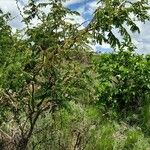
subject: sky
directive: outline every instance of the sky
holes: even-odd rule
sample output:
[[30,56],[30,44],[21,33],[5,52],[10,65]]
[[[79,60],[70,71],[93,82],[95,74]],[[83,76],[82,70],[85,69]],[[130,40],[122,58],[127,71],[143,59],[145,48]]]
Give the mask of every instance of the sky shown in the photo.
[[[73,16],[74,20],[74,22],[81,24],[84,22],[85,22],[81,27],[81,28],[87,25],[90,20],[91,20],[93,12],[94,12],[98,5],[97,2],[97,0],[69,0],[64,3],[64,4],[67,8],[68,7],[73,10],[77,11],[82,15],[80,16]],[[135,45],[138,47],[137,52],[141,54],[145,54],[150,53],[150,20],[148,23],[148,20],[145,24],[138,22],[137,21],[137,25],[140,27],[141,33],[139,34],[131,34],[133,40]],[[1,9],[5,12],[9,12],[12,14],[12,18],[13,18],[10,24],[12,26],[13,30],[23,28],[24,25],[23,24],[21,21],[21,17],[17,8],[17,6],[15,0],[0,0],[0,9]],[[107,52],[111,52],[112,50],[108,44],[98,45],[100,44],[96,44],[94,45],[90,45],[94,50],[95,51]],[[21,10],[22,10],[23,6],[27,3],[28,0],[19,0],[18,4]],[[38,22],[38,20],[34,20],[33,23],[35,26]],[[49,0],[39,0],[38,1],[46,2]],[[45,11],[48,11],[49,8],[46,8]],[[149,0],[149,4],[150,2],[150,0]],[[117,36],[117,31],[116,34]]]

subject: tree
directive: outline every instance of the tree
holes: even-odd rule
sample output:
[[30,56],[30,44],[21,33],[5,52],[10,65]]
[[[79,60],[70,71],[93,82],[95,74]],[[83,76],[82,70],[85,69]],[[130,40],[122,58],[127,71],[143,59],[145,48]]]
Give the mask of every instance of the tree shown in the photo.
[[[22,40],[20,34],[12,35],[13,41],[13,45],[11,42],[11,47],[8,52],[5,51],[6,54],[11,53],[8,57],[3,58],[4,64],[1,65],[2,68],[1,73],[1,105],[3,118],[2,121],[3,132],[5,131],[11,137],[9,143],[12,142],[17,149],[26,149],[30,138],[33,132],[36,122],[41,114],[47,111],[52,114],[58,109],[62,107],[69,107],[68,101],[73,100],[77,102],[88,100],[94,99],[94,84],[89,88],[87,83],[92,80],[90,71],[86,67],[89,63],[90,54],[86,53],[85,51],[88,47],[83,38],[79,32],[77,26],[65,21],[64,18],[67,13],[73,13],[68,9],[63,7],[60,2],[54,2],[50,4],[52,8],[50,13],[47,15],[45,14],[41,17],[42,23],[37,26],[32,28],[28,28],[24,31],[26,36]],[[30,11],[25,13],[29,13],[29,17],[25,18],[29,25],[31,20],[30,14],[34,17]],[[6,123],[10,125],[8,130],[5,125]],[[2,44],[7,47],[7,43]],[[86,90],[89,94],[85,95]],[[6,145],[10,146],[7,142]]]

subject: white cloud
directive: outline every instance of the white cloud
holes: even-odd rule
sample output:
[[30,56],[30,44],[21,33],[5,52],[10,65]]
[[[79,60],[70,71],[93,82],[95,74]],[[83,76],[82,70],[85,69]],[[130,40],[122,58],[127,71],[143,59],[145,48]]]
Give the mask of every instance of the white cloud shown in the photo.
[[145,54],[150,53],[150,21],[145,22],[147,23],[141,25],[141,33],[137,36],[134,38],[137,39],[138,43],[137,44],[138,50],[137,51],[138,53],[142,53]]
[[[2,12],[6,13],[10,12],[11,14],[12,21],[11,19],[10,24],[13,28],[13,29],[20,28],[21,28],[25,25],[21,22],[22,18],[19,11],[17,7],[16,1],[14,0],[6,0],[8,1],[4,0],[0,0],[0,8],[4,11]],[[22,7],[23,2],[22,4],[23,1],[20,2],[22,3],[18,3],[18,5],[21,11],[23,10],[23,5]]]
[[85,6],[89,9],[86,10],[88,14],[89,13],[92,15],[98,6],[100,6],[100,2],[98,5],[97,1],[90,1],[92,2],[88,1],[90,2],[86,3],[87,6]]
[[84,22],[85,22],[85,20],[82,16],[72,15],[67,15],[65,18],[66,21],[73,24],[78,24],[82,26],[79,26],[79,29],[83,29],[85,27],[81,24]]
[[70,5],[78,3],[81,3],[83,1],[81,0],[68,0],[62,4],[66,7],[68,7]]
[[89,4],[92,10],[93,8],[95,10],[100,4],[99,2],[99,5],[97,1],[94,1],[90,3]]

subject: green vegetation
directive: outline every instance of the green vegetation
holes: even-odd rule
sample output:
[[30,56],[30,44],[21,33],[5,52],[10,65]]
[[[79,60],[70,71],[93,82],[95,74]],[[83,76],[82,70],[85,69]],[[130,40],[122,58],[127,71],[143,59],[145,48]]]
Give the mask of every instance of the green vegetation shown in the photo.
[[[24,29],[18,30],[14,33],[8,23],[11,14],[5,14],[0,10],[0,110],[0,149],[3,150],[99,150],[150,150],[150,55],[142,55],[136,54],[134,45],[126,27],[132,32],[140,32],[140,29],[136,26],[135,20],[143,22],[150,19],[147,12],[149,8],[147,0],[136,1],[134,2],[119,0],[102,0],[98,2],[102,4],[94,12],[92,21],[83,29],[80,29],[81,24],[73,24],[66,20],[67,15],[81,15],[64,7],[61,0],[50,0],[49,3],[37,3],[31,0],[25,8],[22,15],[25,25]],[[110,44],[114,50],[114,52],[107,54],[94,53],[89,45],[92,42],[101,44],[104,42]],[[117,39],[113,32],[114,28],[122,35],[122,40]],[[37,18],[41,22],[34,26],[32,25],[32,21]],[[42,8],[50,6],[49,12],[45,13]]]

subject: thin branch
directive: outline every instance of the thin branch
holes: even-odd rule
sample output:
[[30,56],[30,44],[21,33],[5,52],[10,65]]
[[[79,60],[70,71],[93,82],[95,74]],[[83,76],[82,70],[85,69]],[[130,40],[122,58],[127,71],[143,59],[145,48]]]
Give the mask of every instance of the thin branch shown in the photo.
[[3,92],[4,95],[9,99],[11,104],[13,108],[17,109],[17,107],[15,103],[16,100],[12,97],[10,93],[6,91],[7,92]]
[[1,134],[5,135],[4,136],[9,138],[10,140],[11,138],[11,136],[6,133],[1,129],[0,130]]
[[35,104],[34,106],[35,101],[34,103],[34,98],[35,86],[33,81],[31,84],[31,103],[32,109],[34,112]]
[[79,146],[81,142],[81,133],[79,132],[78,131],[77,136],[76,142],[74,146],[74,150],[78,149]]

